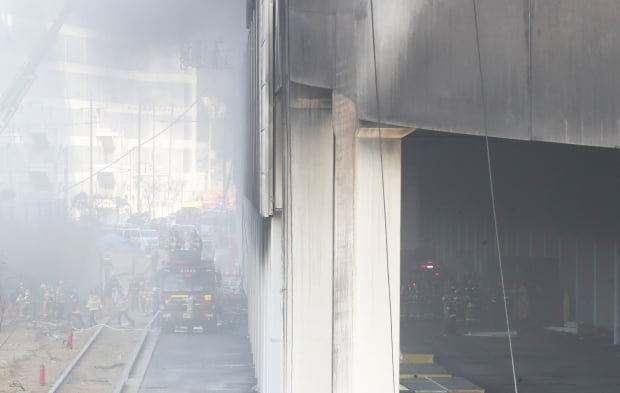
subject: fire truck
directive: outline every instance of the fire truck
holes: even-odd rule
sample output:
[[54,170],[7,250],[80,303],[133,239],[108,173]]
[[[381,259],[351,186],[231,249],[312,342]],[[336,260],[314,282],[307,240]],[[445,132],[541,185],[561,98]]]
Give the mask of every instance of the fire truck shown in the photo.
[[[218,325],[219,313],[218,307],[219,297],[219,287],[221,283],[221,275],[216,271],[213,261],[201,259],[201,246],[199,241],[181,242],[177,233],[172,238],[177,240],[172,243],[168,259],[158,272],[158,276],[160,292],[160,319],[163,332],[175,332],[180,330],[186,332],[205,332],[213,329]],[[193,247],[182,246],[190,243]]]

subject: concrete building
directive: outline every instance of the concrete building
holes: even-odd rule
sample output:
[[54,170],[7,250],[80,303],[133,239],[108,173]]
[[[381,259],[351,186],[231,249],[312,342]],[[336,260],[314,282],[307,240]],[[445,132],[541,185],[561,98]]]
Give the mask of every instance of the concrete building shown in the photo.
[[[599,1],[596,6],[577,0],[548,2],[506,1],[408,1],[304,0],[278,1],[248,1],[249,46],[247,50],[249,98],[246,197],[243,204],[245,257],[250,316],[250,332],[260,392],[398,392],[400,255],[404,251],[412,251],[431,241],[443,258],[454,258],[462,247],[471,247],[491,261],[498,257],[493,227],[489,227],[490,193],[475,202],[480,214],[466,218],[438,203],[455,199],[431,197],[433,174],[447,172],[446,182],[458,183],[455,168],[439,168],[430,174],[402,165],[401,140],[421,143],[416,134],[433,131],[440,135],[459,134],[476,135],[478,159],[487,164],[486,138],[614,148],[618,146],[619,90],[614,71],[620,64],[620,48],[617,41],[619,9],[613,1]],[[576,293],[571,294],[578,318],[618,329],[617,262],[608,239],[618,235],[615,229],[597,237],[606,241],[604,254],[589,240],[586,251],[574,251],[574,235],[569,246],[558,240],[572,229],[558,224],[544,235],[542,220],[530,220],[540,227],[526,230],[515,219],[507,229],[504,242],[522,257],[525,249],[548,256],[571,252],[570,263],[576,267],[563,269]],[[474,177],[483,191],[490,191],[487,166],[480,166]],[[546,237],[546,242],[517,240],[516,236]],[[460,162],[446,157],[432,157],[431,163]],[[407,154],[419,154],[417,164],[424,153],[408,145]],[[581,198],[573,189],[558,198]],[[598,277],[611,274],[613,278],[603,287]],[[408,212],[401,217],[401,197]],[[466,149],[470,140],[454,150]],[[576,214],[569,206],[562,212]],[[520,154],[511,164],[518,167]],[[580,202],[576,211],[586,212]]]
[[[92,23],[94,11],[80,8],[69,16],[37,70],[37,77],[0,140],[3,159],[0,163],[0,187],[6,197],[2,200],[2,214],[32,220],[48,214],[63,214],[68,208],[79,214],[71,203],[78,194],[92,195],[94,208],[102,221],[112,223],[117,220],[117,213],[146,212],[152,215],[166,215],[179,208],[182,201],[191,200],[205,189],[205,168],[197,169],[197,151],[206,149],[197,140],[197,109],[202,103],[196,96],[197,73],[194,68],[181,67],[181,46],[177,43],[156,43]],[[60,10],[64,1],[46,2],[45,7],[35,7],[35,1],[6,2],[1,11],[0,38],[4,53],[0,62],[0,87],[6,89]],[[89,178],[93,172],[92,184]]]

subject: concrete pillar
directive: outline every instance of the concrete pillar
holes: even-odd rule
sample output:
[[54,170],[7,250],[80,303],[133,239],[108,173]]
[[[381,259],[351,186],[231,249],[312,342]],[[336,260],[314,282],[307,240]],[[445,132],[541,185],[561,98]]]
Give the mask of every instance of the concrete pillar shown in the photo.
[[282,227],[282,218],[281,214],[275,214],[270,220],[269,266],[267,277],[267,293],[265,298],[267,306],[267,310],[265,314],[265,322],[266,333],[264,339],[266,344],[265,353],[265,380],[261,392],[285,393],[283,388],[284,376],[282,372],[283,368],[284,339],[283,334],[283,321],[282,296],[283,298],[282,243],[283,236]]
[[[344,393],[398,392],[399,356],[400,219],[401,138],[405,133],[403,129],[387,128],[381,130],[383,138],[379,140],[379,129],[359,127],[353,102],[344,96],[333,94],[328,105],[321,94],[319,99],[300,99],[294,102],[306,107],[290,108],[284,176],[285,189],[281,232],[284,240],[283,255],[283,322],[273,321],[273,309],[264,310],[263,322],[271,327],[263,337],[268,355],[261,357],[261,391],[301,393],[329,392]],[[280,364],[268,341],[277,336],[270,335],[280,325],[284,331],[284,357]],[[268,285],[278,287],[274,253],[275,243],[272,238]],[[271,382],[279,377],[268,369],[284,370],[284,386],[280,389]],[[274,308],[277,304],[273,287],[264,301]],[[276,230],[272,227],[271,236],[277,236]]]
[[264,392],[284,393],[283,355],[284,351],[283,316],[283,273],[282,248],[283,230],[281,214],[276,214],[268,219],[262,218],[257,210],[248,201],[244,208],[244,253],[247,282],[246,291],[248,298],[248,332],[252,346],[258,390]]
[[334,379],[333,392],[346,393],[398,391],[399,362],[400,254],[401,138],[411,130],[396,128],[378,128],[359,127],[353,102],[343,95],[333,94],[333,101],[335,144],[334,159],[334,312],[333,316],[334,330]]
[[355,278],[356,274],[355,253],[355,188],[356,184],[355,167],[357,116],[354,103],[340,94],[334,94],[332,99],[333,103],[335,144],[334,161],[334,244],[334,297],[333,302],[334,342],[333,347],[334,366],[333,392],[354,392],[354,383],[355,377],[352,366],[353,358],[354,325],[355,321],[354,312],[356,291]]
[[254,361],[254,365],[257,366],[256,358],[257,346],[258,344],[256,334],[256,321],[257,313],[256,289],[258,280],[256,263],[257,255],[255,254],[252,239],[253,231],[251,217],[251,204],[247,199],[243,198],[240,203],[242,228],[241,229],[241,236],[242,252],[241,256],[245,269],[244,273],[245,291],[248,301],[248,336],[253,349]]
[[[355,206],[355,296],[353,300],[353,326],[352,370],[355,377],[353,381],[353,389],[347,392],[398,392],[399,371],[400,259],[400,139],[379,140],[378,138],[358,138],[356,142]],[[381,159],[380,148],[383,152]]]
[[287,189],[284,208],[287,212],[287,244],[288,249],[286,261],[287,284],[286,323],[286,392],[301,393],[332,392],[332,322],[333,258],[332,215],[333,193],[333,135],[331,110],[327,108],[305,108],[301,109],[290,109],[290,122],[289,171],[286,181]]
[[242,212],[242,239],[243,249],[242,253],[243,263],[245,267],[245,279],[246,285],[245,290],[248,301],[248,333],[253,352],[253,357],[257,379],[259,384],[261,379],[260,370],[262,366],[261,350],[260,323],[260,311],[261,261],[260,240],[261,235],[259,222],[260,222],[259,214],[252,205],[249,200],[243,199],[241,204]]
[[255,369],[259,391],[280,393],[284,392],[283,388],[282,355],[284,350],[282,300],[282,219],[280,214],[267,219],[262,218],[256,208],[248,201],[244,201],[243,227],[242,232],[244,248],[243,252],[246,280],[246,292],[248,299],[248,332],[252,346]]

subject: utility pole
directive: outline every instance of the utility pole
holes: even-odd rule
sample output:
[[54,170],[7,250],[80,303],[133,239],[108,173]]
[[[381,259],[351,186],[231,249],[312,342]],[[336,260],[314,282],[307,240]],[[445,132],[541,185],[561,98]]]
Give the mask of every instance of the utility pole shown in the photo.
[[227,189],[228,186],[227,181],[228,174],[227,167],[227,159],[223,158],[219,161],[221,161],[222,183],[220,202],[221,207],[225,206],[226,195],[228,190]]
[[155,136],[156,132],[156,109],[153,103],[152,123],[153,121],[152,128],[153,139],[152,150],[152,178],[151,201],[151,217],[154,217],[155,207],[155,199],[156,201],[155,195],[156,185],[155,160],[156,140]]
[[232,181],[232,175],[233,167],[232,162],[230,162],[226,159],[222,159],[223,167],[222,171],[223,173],[223,181],[221,203],[222,207],[226,206],[227,197],[231,181]]
[[170,121],[169,137],[168,168],[168,191],[167,200],[170,201],[171,197],[171,184],[172,162],[172,147],[173,139],[174,117],[174,104],[171,104]]
[[137,213],[140,214],[142,209],[141,208],[141,153],[141,110],[142,112],[141,104],[139,104],[138,111],[138,147],[137,152],[138,150],[137,156],[138,155],[137,159],[138,163],[137,170]]
[[93,109],[92,96],[90,97],[89,114],[89,158],[90,162],[89,169],[89,214],[92,219],[93,211],[93,172],[94,174],[93,167]]
[[207,151],[208,155],[207,162],[207,189],[210,196],[213,192],[212,187],[212,164],[212,122],[213,114],[214,110],[211,110],[209,115],[208,130],[208,136]]
[[64,157],[65,161],[64,174],[64,187],[65,213],[68,218],[69,212],[71,207],[69,199],[69,147],[68,145],[64,147]]

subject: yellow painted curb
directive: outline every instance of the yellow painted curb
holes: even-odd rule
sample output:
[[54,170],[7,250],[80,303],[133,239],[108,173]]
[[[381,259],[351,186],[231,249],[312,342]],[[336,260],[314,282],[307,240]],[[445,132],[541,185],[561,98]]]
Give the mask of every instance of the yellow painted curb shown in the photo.
[[430,364],[434,363],[434,355],[432,354],[403,354],[403,356],[402,363],[415,364]]
[[[438,389],[432,388],[434,389],[419,389],[415,390],[415,393],[446,393],[447,391],[443,389]],[[450,390],[449,393],[456,392],[451,390]]]
[[408,388],[404,387],[406,386],[400,385],[399,390],[402,391],[409,391]]
[[452,376],[451,374],[437,373],[420,373],[416,374],[400,374],[400,379],[421,378],[451,378]]
[[483,389],[454,389],[449,391],[459,393],[485,393],[485,390]]

